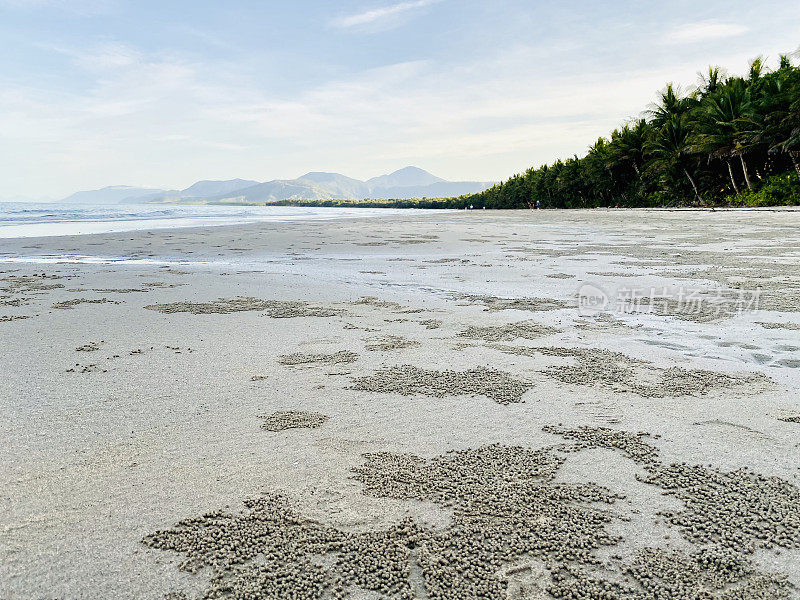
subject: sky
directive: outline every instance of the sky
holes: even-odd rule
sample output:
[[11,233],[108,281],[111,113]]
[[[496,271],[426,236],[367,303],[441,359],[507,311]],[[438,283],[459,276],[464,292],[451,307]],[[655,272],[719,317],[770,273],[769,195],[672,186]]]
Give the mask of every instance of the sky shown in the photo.
[[750,59],[762,54],[774,66],[780,53],[796,52],[800,43],[800,2],[763,0],[643,1],[403,0],[277,1],[265,0],[0,0],[0,199],[60,198],[75,191],[121,184],[180,190],[201,179],[290,179],[309,171],[335,171],[361,180],[413,164],[450,180],[499,181],[528,167],[583,153],[597,138],[642,112],[669,80],[688,88],[709,64],[719,64],[733,74],[745,72]]

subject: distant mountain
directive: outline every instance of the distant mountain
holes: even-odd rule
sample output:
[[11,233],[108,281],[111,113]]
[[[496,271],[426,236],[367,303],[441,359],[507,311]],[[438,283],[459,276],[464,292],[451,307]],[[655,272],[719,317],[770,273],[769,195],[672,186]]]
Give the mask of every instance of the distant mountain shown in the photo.
[[298,178],[297,182],[308,182],[315,186],[326,188],[326,192],[333,193],[335,198],[363,198],[368,196],[369,192],[369,188],[365,182],[336,173],[316,172],[310,172]]
[[121,186],[110,186],[97,190],[81,191],[73,194],[62,200],[62,202],[71,203],[110,204],[115,204],[123,201],[136,199],[146,197],[150,197],[167,193],[167,191],[153,188],[144,188],[119,185]]
[[314,184],[312,181],[298,180],[275,180],[251,186],[225,194],[204,198],[208,203],[266,203],[290,199],[305,199],[316,200],[340,198],[341,196],[337,195],[323,186]]
[[340,174],[327,172],[309,172],[294,180],[274,180],[263,183],[249,180],[235,179],[220,181],[202,180],[183,190],[171,191],[123,186],[116,186],[93,191],[77,192],[63,202],[106,203],[131,202],[142,203],[199,203],[206,204],[265,203],[296,199],[310,200],[353,199],[405,199],[419,197],[435,198],[450,197],[479,192],[491,187],[494,182],[449,182],[417,167],[409,166],[391,173],[363,181]]
[[418,167],[409,166],[389,174],[371,178],[365,182],[371,189],[392,188],[418,186],[423,186],[446,181]]
[[260,183],[257,181],[238,179],[232,179],[230,180],[207,180],[199,181],[187,188],[180,191],[179,196],[189,198],[197,198],[224,194],[255,185]]
[[363,181],[337,173],[325,172],[309,172],[294,180],[275,180],[201,197],[193,196],[189,199],[185,189],[177,199],[174,195],[162,199],[163,202],[198,201],[212,204],[253,203],[267,203],[292,199],[315,200],[346,199],[403,199],[419,197],[447,197],[480,192],[492,186],[495,182],[449,182],[417,167],[409,166],[391,173]]

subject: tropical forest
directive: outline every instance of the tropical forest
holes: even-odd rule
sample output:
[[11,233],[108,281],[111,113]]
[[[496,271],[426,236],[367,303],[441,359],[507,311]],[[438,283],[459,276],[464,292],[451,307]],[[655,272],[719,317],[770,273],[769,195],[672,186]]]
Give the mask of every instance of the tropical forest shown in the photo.
[[460,198],[457,205],[479,208],[562,208],[680,206],[760,206],[800,204],[800,70],[788,56],[781,56],[778,67],[769,71],[763,58],[753,59],[745,76],[726,76],[721,67],[711,67],[699,76],[698,86],[684,94],[673,84],[666,85],[659,98],[638,119],[625,124],[593,143],[586,154],[529,169],[481,193]]

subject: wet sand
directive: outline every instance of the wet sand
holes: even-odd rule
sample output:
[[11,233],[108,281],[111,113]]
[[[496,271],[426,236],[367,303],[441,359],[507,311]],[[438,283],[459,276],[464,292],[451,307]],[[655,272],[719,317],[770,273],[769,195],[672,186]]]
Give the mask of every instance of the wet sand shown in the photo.
[[469,598],[797,598],[800,575],[800,211],[667,211],[483,212],[410,213],[335,222],[292,222],[0,241],[0,570],[0,599],[163,598]]

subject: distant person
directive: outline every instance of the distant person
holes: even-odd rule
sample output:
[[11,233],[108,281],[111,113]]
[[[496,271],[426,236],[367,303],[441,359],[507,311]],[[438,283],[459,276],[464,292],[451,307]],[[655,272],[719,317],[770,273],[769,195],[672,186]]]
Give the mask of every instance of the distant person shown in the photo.
[[541,203],[540,200],[537,200],[535,206],[538,211],[541,207]]

